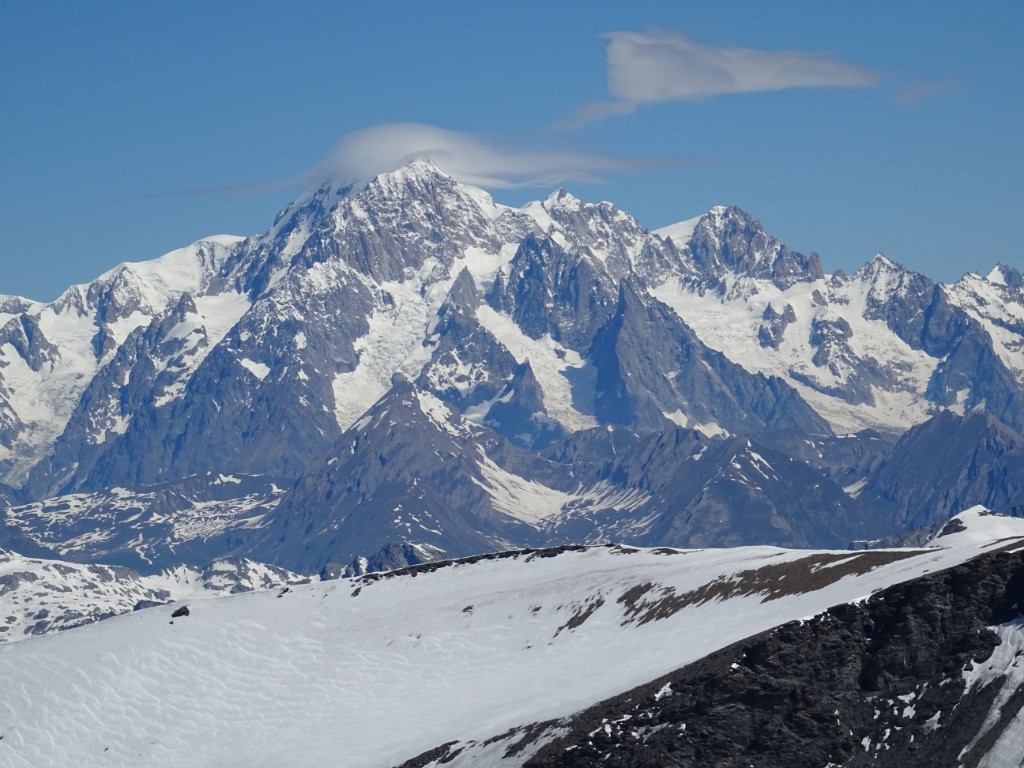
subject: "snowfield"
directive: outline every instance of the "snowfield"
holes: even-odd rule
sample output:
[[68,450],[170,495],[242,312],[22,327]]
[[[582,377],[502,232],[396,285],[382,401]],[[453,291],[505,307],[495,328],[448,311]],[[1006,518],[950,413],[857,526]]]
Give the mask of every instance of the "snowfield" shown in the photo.
[[959,516],[966,529],[937,539],[926,549],[828,553],[759,547],[721,550],[640,550],[615,546],[516,553],[357,579],[302,585],[188,603],[189,615],[171,618],[181,604],[156,607],[65,632],[0,646],[0,764],[14,768],[48,766],[359,766],[387,768],[446,742],[459,741],[469,748],[451,765],[482,764],[485,740],[515,727],[561,717],[678,668],[728,644],[790,620],[808,618],[835,604],[858,600],[884,587],[958,564],[986,551],[1024,548],[1024,521],[993,517],[978,507]]

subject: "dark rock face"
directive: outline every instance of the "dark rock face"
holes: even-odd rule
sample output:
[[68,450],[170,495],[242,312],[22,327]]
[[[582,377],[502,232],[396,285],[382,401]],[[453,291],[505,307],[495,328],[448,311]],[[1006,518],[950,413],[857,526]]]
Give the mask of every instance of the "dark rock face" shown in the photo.
[[[277,563],[295,571],[310,572],[348,561],[352,573],[402,565],[401,558],[461,557],[508,547],[507,542],[525,541],[531,546],[620,541],[643,546],[731,546],[766,543],[794,547],[846,547],[851,541],[865,538],[873,529],[861,506],[810,467],[748,438],[710,439],[695,431],[676,428],[640,437],[624,429],[593,429],[553,443],[538,457],[484,430],[451,421],[446,428],[426,415],[412,385],[402,384],[342,440],[332,457],[287,493],[247,552],[257,559]],[[517,477],[570,493],[593,489],[568,505],[562,515],[530,523],[503,515],[496,499],[506,498],[499,487],[494,498],[488,490],[497,481],[484,467],[500,467]],[[394,542],[378,552],[378,541]],[[386,435],[376,428],[388,424]]]
[[57,559],[57,554],[52,550],[40,545],[23,532],[19,527],[0,523],[0,551],[6,550],[19,553],[27,557]]
[[[303,478],[274,511],[251,550],[255,559],[275,563],[298,572],[316,572],[329,563],[346,563],[379,550],[382,542],[415,543],[433,553],[457,557],[504,548],[505,542],[518,540],[534,545],[542,534],[528,524],[496,510],[484,486],[479,462],[485,447],[496,453],[493,443],[505,443],[498,435],[458,419],[456,412],[446,410],[439,400],[406,382],[400,382],[339,441],[322,463]],[[479,439],[491,434],[491,445]]]
[[517,362],[510,352],[488,331],[476,319],[475,313],[482,300],[471,274],[464,268],[456,279],[438,313],[434,332],[426,342],[433,345],[431,357],[416,380],[417,387],[430,391],[462,412],[468,407],[493,399],[500,394],[517,369]]
[[[1020,382],[996,353],[989,335],[980,323],[952,300],[948,288],[879,255],[859,270],[850,280],[861,280],[869,287],[864,316],[869,319],[882,320],[895,334],[912,348],[940,359],[925,393],[928,400],[939,406],[958,405],[969,410],[977,409],[993,415],[1007,425],[1019,431],[1024,429],[1024,409]],[[869,384],[878,372],[871,372],[872,376],[859,377]],[[1013,295],[1014,288],[1007,286],[1007,294]]]
[[696,424],[714,423],[733,433],[756,433],[774,429],[794,428],[810,434],[831,434],[831,428],[782,380],[748,372],[721,353],[705,346],[682,320],[665,305],[645,295],[628,279],[620,285],[617,311],[595,338],[591,359],[597,371],[595,413],[602,423],[632,426],[642,431],[662,429],[669,423],[665,414],[680,410]]
[[982,725],[1003,685],[1002,679],[967,690],[961,671],[990,657],[1000,638],[988,628],[1018,619],[1024,580],[1024,556],[996,552],[944,572],[886,589],[862,603],[838,606],[811,620],[787,624],[726,648],[672,674],[607,701],[557,724],[570,732],[545,746],[525,764],[531,768],[562,766],[778,766],[782,768],[841,766],[975,766],[1024,704],[1024,691],[1007,689],[1008,698],[989,730]]
[[[431,258],[448,265],[469,246],[496,246],[498,238],[521,239],[534,229],[527,217],[510,212],[491,222],[472,198],[461,191],[458,183],[428,162],[418,161],[395,173],[379,176],[358,194],[326,185],[310,198],[293,203],[281,213],[270,232],[255,241],[227,268],[254,297],[270,288],[274,274],[295,265],[305,267],[337,260],[377,282],[403,280],[407,269],[419,269]],[[293,234],[304,231],[310,234],[297,251],[287,248]],[[294,254],[285,262],[283,254]]]
[[848,322],[842,318],[835,320],[815,320],[812,325],[810,341],[811,345],[818,349],[812,361],[816,365],[821,366],[826,364],[829,358],[833,356],[833,349],[844,347],[846,342],[853,336],[852,330]]
[[564,430],[559,423],[548,416],[541,388],[528,361],[524,361],[516,370],[509,382],[488,411],[484,419],[484,425],[505,436],[517,444],[527,448],[542,447],[564,436]]
[[356,577],[363,576],[369,573],[392,572],[429,562],[434,559],[426,550],[407,543],[399,544],[390,542],[368,558],[357,558],[348,566],[334,574],[335,569],[328,565],[326,573],[335,577]]
[[541,204],[546,213],[566,233],[569,249],[585,252],[599,252],[604,254],[601,269],[616,281],[634,270],[634,261],[651,270],[660,264],[680,264],[662,244],[660,240],[655,240],[634,218],[607,202],[591,204],[580,201],[562,189],[558,189]]
[[[1024,405],[1019,377],[1013,374],[994,351],[986,331],[972,319],[968,319],[963,332],[952,341],[951,350],[935,370],[927,390],[928,397],[940,405],[958,405],[969,410],[979,410],[995,417],[1008,426],[1018,431],[1024,430]],[[967,397],[961,399],[963,392]]]
[[787,542],[783,546],[798,547],[821,546],[844,548],[854,539],[862,537],[868,523],[861,507],[837,486],[806,465],[746,438],[734,438],[711,445],[696,464],[706,463],[701,470],[690,473],[675,472],[662,491],[668,511],[660,515],[644,538],[630,542],[639,545],[689,547],[750,545],[759,542]]
[[0,345],[11,344],[17,352],[33,371],[37,371],[60,356],[59,350],[46,337],[35,318],[29,315],[21,314],[10,320],[0,329]]
[[1004,283],[1008,288],[1019,296],[1024,294],[1024,276],[1016,269],[1000,262],[996,267],[995,270],[1001,277]]
[[810,466],[841,487],[853,486],[852,495],[859,497],[855,484],[865,482],[867,477],[873,473],[896,442],[896,438],[870,429],[851,434],[809,437],[794,430],[771,432],[758,436],[758,441]]
[[377,282],[403,279],[406,268],[419,269],[429,257],[449,264],[470,245],[496,244],[494,228],[474,202],[459,191],[457,183],[430,163],[413,163],[406,172],[378,177],[361,194],[340,200],[325,227],[325,235],[308,245],[297,257],[300,262],[313,263],[337,257]]
[[885,459],[870,476],[859,497],[860,502],[874,513],[880,535],[938,526],[963,509],[978,504],[997,509],[1005,509],[1024,503],[1024,437],[1007,427],[991,416],[979,413],[969,413],[962,416],[946,411],[911,429],[895,444]]
[[53,551],[39,544],[31,538],[18,526],[9,524],[7,510],[19,500],[17,491],[0,483],[0,551],[16,552],[27,557],[44,558],[52,559],[57,557]]
[[963,318],[947,300],[934,282],[925,276],[911,271],[879,254],[848,279],[861,281],[870,287],[864,317],[884,321],[888,327],[913,348],[922,349],[935,356],[941,356]]
[[172,331],[195,316],[197,311],[193,298],[187,292],[168,312],[132,334],[117,350],[109,363],[100,370],[87,387],[50,455],[34,468],[25,489],[27,496],[36,498],[56,494],[68,489],[77,490],[111,449],[108,437],[117,439],[125,430],[117,425],[119,420],[130,421],[136,414],[154,411],[152,400],[174,385],[176,372],[182,367],[184,357],[204,351],[208,346],[205,330],[200,326],[191,333],[171,337]]
[[[90,473],[72,487],[90,489],[119,484],[134,485],[190,475],[205,471],[265,472],[296,477],[313,457],[321,455],[340,434],[332,409],[331,379],[335,373],[353,369],[359,360],[351,345],[367,328],[365,316],[374,299],[357,280],[341,278],[328,289],[311,293],[297,277],[294,285],[278,286],[276,297],[253,307],[219,344],[210,351],[178,397],[166,404],[150,399],[140,409],[124,434],[111,441]],[[364,312],[338,312],[339,306],[364,307]],[[261,379],[252,371],[255,365],[264,365],[268,371]],[[279,301],[293,308],[282,310]]]
[[786,329],[790,324],[796,321],[795,311],[791,304],[786,304],[784,309],[781,313],[770,304],[765,308],[762,318],[762,322],[758,330],[758,338],[760,346],[779,349]]
[[148,608],[151,608],[166,604],[165,602],[144,599],[136,602],[132,609],[134,611],[144,610]]
[[770,280],[782,289],[799,282],[812,282],[824,276],[819,257],[815,253],[808,257],[792,251],[776,239],[766,234],[758,221],[739,208],[732,206],[724,209],[716,209],[702,218],[695,228],[690,244],[690,249],[696,269],[703,279],[715,284],[727,273],[737,273]]
[[614,282],[601,263],[583,253],[569,253],[550,238],[539,240],[529,237],[523,242],[509,266],[509,275],[494,283],[487,297],[488,303],[496,310],[508,313],[529,337],[537,339],[548,333],[555,339],[571,349],[586,352],[600,327],[605,324],[615,309],[616,290]]
[[[872,388],[880,385],[888,389],[896,384],[894,372],[884,368],[872,357],[861,358],[855,353],[850,343],[854,333],[848,322],[842,317],[833,320],[817,319],[812,322],[809,344],[815,351],[811,361],[814,366],[826,369],[834,375],[845,379],[842,387],[815,387],[851,404],[874,404],[875,400]],[[794,376],[809,383],[806,377]]]
[[711,439],[695,431],[677,428],[638,437],[623,430],[594,430],[578,434],[549,448],[545,454],[564,465],[577,481],[589,487],[605,485],[645,497],[627,511],[614,505],[572,508],[554,525],[547,527],[552,543],[576,541],[616,541],[641,546],[704,547],[736,546],[769,542],[786,547],[844,547],[870,530],[870,521],[862,508],[836,485],[807,466],[752,438]]

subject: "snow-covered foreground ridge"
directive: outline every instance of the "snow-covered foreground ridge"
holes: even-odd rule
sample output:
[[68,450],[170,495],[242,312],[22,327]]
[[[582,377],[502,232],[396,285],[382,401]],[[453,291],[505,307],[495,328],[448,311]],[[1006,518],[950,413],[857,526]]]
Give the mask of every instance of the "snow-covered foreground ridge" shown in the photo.
[[579,548],[512,553],[349,580],[312,584],[191,603],[189,616],[170,617],[177,606],[160,606],[73,630],[0,647],[0,764],[11,766],[392,766],[448,741],[468,745],[478,764],[488,764],[483,742],[510,729],[565,716],[683,666],[733,642],[789,621],[811,617],[833,605],[856,601],[888,586],[960,564],[986,552],[1024,550],[1024,521],[992,516],[977,508],[964,513],[927,549],[831,552],[758,547],[721,550],[643,550],[621,547]]

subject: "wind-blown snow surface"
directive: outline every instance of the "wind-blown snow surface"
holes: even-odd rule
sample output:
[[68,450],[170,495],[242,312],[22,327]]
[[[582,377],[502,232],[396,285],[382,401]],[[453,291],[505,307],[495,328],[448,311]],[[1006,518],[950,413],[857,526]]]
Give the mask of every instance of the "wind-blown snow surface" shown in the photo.
[[[0,647],[0,763],[14,767],[52,765],[105,766],[391,766],[451,740],[480,743],[511,728],[563,716],[680,667],[730,643],[790,620],[810,617],[835,604],[857,600],[887,586],[948,567],[995,548],[1024,544],[1024,523],[993,518],[976,508],[960,517],[967,530],[942,537],[929,549],[830,553],[757,547],[722,550],[639,550],[617,547],[508,555],[383,577],[295,586],[287,593],[253,593],[191,604],[190,615],[171,619],[172,606],[158,607],[58,634]],[[792,563],[791,585],[758,569],[783,563]]]

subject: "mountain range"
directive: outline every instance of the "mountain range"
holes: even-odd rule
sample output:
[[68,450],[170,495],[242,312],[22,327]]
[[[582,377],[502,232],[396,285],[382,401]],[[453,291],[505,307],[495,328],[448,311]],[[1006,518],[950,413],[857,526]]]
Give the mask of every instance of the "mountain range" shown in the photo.
[[773,545],[843,547],[855,541],[910,540],[974,503],[1009,509],[1023,501],[1014,473],[1024,439],[1024,277],[1005,264],[944,286],[877,255],[853,274],[825,274],[820,257],[793,252],[739,207],[716,207],[703,216],[652,232],[610,203],[586,204],[563,190],[517,209],[496,204],[485,191],[459,183],[428,161],[419,161],[356,188],[326,184],[289,205],[266,232],[250,238],[211,237],[150,262],[124,264],[44,305],[16,297],[0,298],[0,478],[8,505],[6,529],[61,558],[126,565],[151,573],[183,561],[202,566],[224,556],[245,556],[304,573],[463,556],[513,547],[618,541],[643,546]]
[[[841,547],[852,540],[891,537],[940,524],[961,504],[1016,505],[1020,492],[988,471],[1016,456],[1023,420],[1020,373],[1024,368],[1024,278],[1006,265],[944,286],[877,256],[852,276],[824,273],[819,258],[792,252],[738,207],[716,208],[697,219],[651,233],[610,204],[585,204],[562,190],[518,210],[496,205],[484,191],[458,183],[427,161],[375,178],[362,190],[325,185],[286,208],[267,232],[252,238],[213,237],[151,262],[125,264],[45,305],[5,297],[0,340],[0,413],[3,479],[12,489],[8,523],[62,556],[150,567],[244,553],[304,572],[371,557],[386,546],[409,546],[425,557],[460,556],[512,546],[615,540],[646,545],[772,544]],[[970,434],[970,450],[945,450],[940,474],[931,452]],[[922,487],[948,503],[922,503]]]

